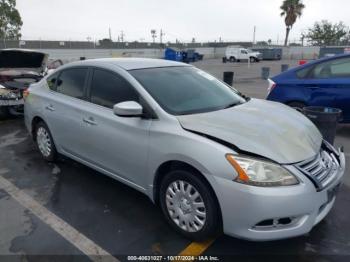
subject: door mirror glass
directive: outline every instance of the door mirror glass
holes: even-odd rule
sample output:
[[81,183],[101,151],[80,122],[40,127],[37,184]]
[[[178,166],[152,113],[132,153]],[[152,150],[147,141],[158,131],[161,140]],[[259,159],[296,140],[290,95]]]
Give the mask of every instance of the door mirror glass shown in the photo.
[[138,103],[134,101],[125,101],[127,102],[122,102],[114,105],[113,110],[114,114],[118,116],[127,117],[139,117],[143,115],[143,107]]

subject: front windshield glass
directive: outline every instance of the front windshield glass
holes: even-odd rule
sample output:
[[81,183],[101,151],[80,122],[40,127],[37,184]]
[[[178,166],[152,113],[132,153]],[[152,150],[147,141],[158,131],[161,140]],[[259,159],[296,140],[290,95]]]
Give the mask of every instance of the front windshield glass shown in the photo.
[[129,71],[160,105],[165,110],[169,113],[175,115],[181,115],[208,112],[228,108],[245,102],[245,100],[237,91],[218,80],[214,77],[194,67],[189,67],[171,67],[153,68],[133,70]]

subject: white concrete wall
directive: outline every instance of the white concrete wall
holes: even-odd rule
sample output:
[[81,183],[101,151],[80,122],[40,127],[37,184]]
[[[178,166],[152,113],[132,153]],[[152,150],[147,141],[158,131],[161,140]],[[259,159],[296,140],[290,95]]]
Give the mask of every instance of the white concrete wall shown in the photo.
[[204,59],[222,58],[225,54],[226,47],[213,48],[215,47],[200,47],[202,48],[197,48],[195,49],[197,53],[204,54]]
[[[65,62],[69,62],[79,60],[80,57],[86,57],[86,59],[98,58],[113,57],[136,57],[159,58],[164,58],[164,49],[40,49],[49,54],[51,59],[61,59]],[[304,59],[313,59],[318,58],[320,47],[284,47],[283,50],[283,59],[291,60]],[[216,48],[212,47],[201,47],[196,49],[196,51],[204,55],[204,59],[222,58],[225,53],[225,47]]]
[[283,59],[290,60],[309,59],[316,59],[319,57],[320,47],[316,47],[310,46],[312,47],[283,47]]
[[138,57],[159,58],[163,58],[164,54],[163,50],[159,49],[43,49],[39,50],[49,54],[49,59],[60,59],[66,62],[70,62],[78,60],[82,57],[86,57],[86,59],[100,58],[119,57]]

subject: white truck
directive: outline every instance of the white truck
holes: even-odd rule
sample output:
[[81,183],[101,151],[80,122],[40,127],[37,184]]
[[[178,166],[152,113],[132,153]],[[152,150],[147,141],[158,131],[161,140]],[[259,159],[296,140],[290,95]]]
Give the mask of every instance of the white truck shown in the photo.
[[262,55],[260,52],[256,52],[251,50],[235,46],[229,46],[226,48],[224,60],[222,61],[239,62],[243,60],[244,60],[252,62],[258,62],[262,59]]

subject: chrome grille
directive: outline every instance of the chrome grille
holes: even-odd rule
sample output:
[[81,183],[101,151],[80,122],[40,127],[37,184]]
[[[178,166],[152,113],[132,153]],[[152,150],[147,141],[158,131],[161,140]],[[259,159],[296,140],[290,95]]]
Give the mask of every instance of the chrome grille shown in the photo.
[[317,156],[310,160],[311,159],[296,164],[296,167],[313,181],[316,186],[318,190],[321,190],[331,183],[334,179],[340,166],[340,162],[335,153],[329,150],[322,149]]

